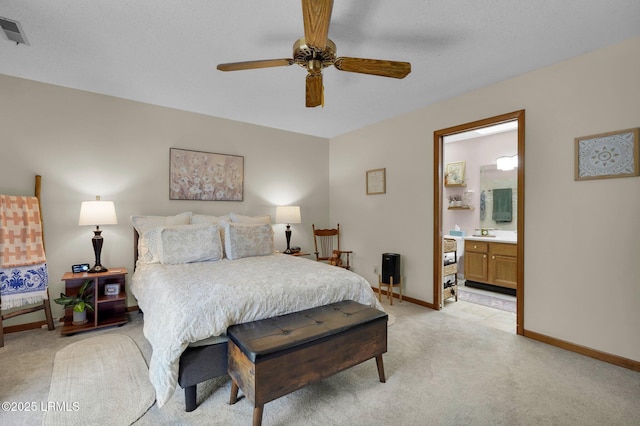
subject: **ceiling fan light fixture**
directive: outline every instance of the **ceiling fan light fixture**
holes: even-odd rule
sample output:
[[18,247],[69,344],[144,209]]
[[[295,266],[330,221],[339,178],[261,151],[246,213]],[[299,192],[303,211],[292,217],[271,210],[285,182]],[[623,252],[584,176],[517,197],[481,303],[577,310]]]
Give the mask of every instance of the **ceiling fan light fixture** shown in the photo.
[[333,6],[333,0],[302,0],[302,7],[304,26],[304,36],[293,43],[293,59],[275,59],[219,64],[217,68],[222,71],[234,71],[250,69],[283,66],[287,66],[295,63],[307,69],[306,86],[306,107],[324,106],[324,93],[322,79],[322,69],[334,65],[337,70],[402,79],[411,72],[411,63],[405,62],[373,59],[342,57],[336,58],[336,44],[328,38],[329,25]]

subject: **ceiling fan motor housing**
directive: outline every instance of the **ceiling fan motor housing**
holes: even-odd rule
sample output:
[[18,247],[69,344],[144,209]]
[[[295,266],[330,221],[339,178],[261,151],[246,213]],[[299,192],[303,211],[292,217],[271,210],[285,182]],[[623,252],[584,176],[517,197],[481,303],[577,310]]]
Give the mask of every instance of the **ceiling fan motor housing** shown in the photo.
[[334,64],[336,57],[336,44],[327,38],[327,44],[323,50],[316,47],[307,45],[304,37],[296,41],[293,46],[293,58],[295,63],[312,71],[320,71],[321,68],[325,68]]

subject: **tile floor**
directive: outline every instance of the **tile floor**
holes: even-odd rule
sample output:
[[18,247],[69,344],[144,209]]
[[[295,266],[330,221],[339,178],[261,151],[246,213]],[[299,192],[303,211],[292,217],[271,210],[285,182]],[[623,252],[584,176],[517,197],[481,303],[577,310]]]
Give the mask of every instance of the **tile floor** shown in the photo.
[[[464,301],[459,299],[457,301],[453,298],[444,301],[442,312],[469,321],[473,321],[486,326],[516,334],[516,314]],[[515,300],[516,298],[512,296],[464,286],[463,282],[459,285],[463,286],[466,291],[489,295],[507,300]]]

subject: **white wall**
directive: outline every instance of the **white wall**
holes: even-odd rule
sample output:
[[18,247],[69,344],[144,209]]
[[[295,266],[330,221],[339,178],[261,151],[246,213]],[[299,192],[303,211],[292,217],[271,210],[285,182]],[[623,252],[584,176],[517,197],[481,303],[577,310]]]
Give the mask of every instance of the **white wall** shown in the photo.
[[[637,240],[640,233],[640,177],[574,182],[574,137],[640,126],[640,37],[499,83],[333,139],[330,144],[331,182],[331,221],[339,221],[344,230],[345,247],[355,251],[354,270],[364,275],[373,284],[378,282],[372,268],[380,263],[381,252],[392,251],[401,253],[405,295],[432,303],[433,179],[433,131],[522,109],[526,109],[525,206],[525,293],[524,301],[525,329],[633,360],[640,361],[640,245]],[[387,194],[365,196],[365,170],[381,167],[387,169]]]
[[[298,245],[308,252],[313,251],[311,224],[328,224],[329,168],[328,140],[124,100],[0,75],[0,194],[33,194],[34,174],[42,174],[42,199],[51,296],[56,298],[64,288],[60,278],[74,263],[93,263],[92,228],[77,226],[81,201],[95,199],[95,195],[115,202],[119,225],[103,227],[104,246],[101,259],[104,266],[126,266],[133,273],[133,232],[128,217],[138,214],[168,215],[186,211],[215,215],[231,212],[254,215],[270,214],[275,219],[275,205],[296,204],[301,206],[302,223],[293,225],[292,245]],[[169,151],[171,147],[245,156],[244,202],[200,201],[170,201],[168,194]],[[5,326],[41,320],[44,316],[39,312],[4,321]],[[285,249],[284,225],[275,225],[277,250]],[[52,303],[55,318],[62,315],[62,307]],[[130,296],[127,304],[136,305],[135,300]]]

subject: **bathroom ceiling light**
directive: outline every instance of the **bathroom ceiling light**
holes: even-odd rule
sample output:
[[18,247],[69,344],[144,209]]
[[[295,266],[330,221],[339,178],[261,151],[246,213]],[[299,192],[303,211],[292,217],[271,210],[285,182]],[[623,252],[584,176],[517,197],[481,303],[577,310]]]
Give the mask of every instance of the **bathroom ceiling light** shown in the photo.
[[508,122],[502,123],[495,125],[477,129],[475,131],[483,135],[499,133],[517,129],[518,127],[518,122],[516,120]]
[[513,156],[504,156],[497,158],[496,164],[498,170],[509,171],[507,170],[512,170],[516,167],[518,166],[518,156],[517,154]]

